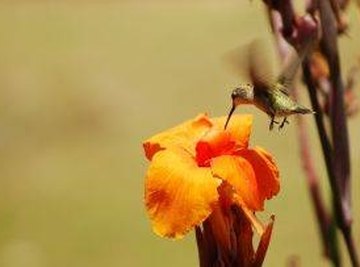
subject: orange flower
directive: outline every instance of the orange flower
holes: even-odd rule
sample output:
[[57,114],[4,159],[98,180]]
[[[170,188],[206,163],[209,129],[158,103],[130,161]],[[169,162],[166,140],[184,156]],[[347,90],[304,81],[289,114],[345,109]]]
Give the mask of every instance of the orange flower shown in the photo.
[[[206,219],[212,227],[212,234],[224,250],[231,250],[234,245],[230,235],[234,228],[234,220],[247,222],[247,239],[252,235],[251,224],[263,238],[269,240],[272,227],[272,222],[266,227],[254,216],[254,212],[263,210],[265,199],[269,199],[279,192],[279,172],[270,154],[260,147],[250,148],[248,146],[252,123],[252,115],[238,115],[233,117],[227,129],[223,130],[225,117],[211,119],[206,115],[200,115],[180,125],[150,138],[143,144],[146,156],[151,162],[146,175],[145,194],[146,207],[153,226],[153,230],[159,235],[165,237],[180,238],[195,226],[200,226]],[[207,233],[197,229],[198,243],[202,235]],[[251,260],[255,260],[255,254],[249,252]],[[251,238],[247,245],[252,247]]]

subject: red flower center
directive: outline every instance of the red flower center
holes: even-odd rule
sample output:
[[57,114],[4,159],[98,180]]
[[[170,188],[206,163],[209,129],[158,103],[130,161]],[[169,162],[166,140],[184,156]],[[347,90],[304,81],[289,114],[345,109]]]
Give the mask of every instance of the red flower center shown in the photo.
[[210,160],[215,157],[223,155],[230,155],[234,154],[235,150],[236,143],[231,137],[230,133],[213,129],[206,133],[204,137],[202,137],[200,141],[197,142],[196,147],[196,162],[199,167],[210,167]]

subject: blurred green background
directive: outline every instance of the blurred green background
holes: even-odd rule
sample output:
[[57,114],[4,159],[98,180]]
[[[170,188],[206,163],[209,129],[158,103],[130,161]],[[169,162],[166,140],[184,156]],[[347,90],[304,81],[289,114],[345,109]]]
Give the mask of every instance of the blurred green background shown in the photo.
[[[0,8],[0,267],[163,266],[197,266],[197,255],[193,232],[180,241],[161,239],[153,234],[143,206],[143,190],[144,174],[148,164],[144,157],[141,144],[144,139],[205,111],[215,116],[225,115],[229,105],[229,91],[241,81],[227,71],[221,60],[225,52],[255,37],[270,37],[261,1],[186,1],[136,1],[128,2],[102,1],[1,1]],[[284,266],[293,258],[300,261],[301,266],[329,266],[323,258],[315,221],[299,159],[295,120],[282,132],[269,132],[267,117],[253,108],[242,108],[237,112],[249,112],[255,115],[252,143],[266,147],[274,154],[281,171],[282,187],[280,195],[268,204],[266,216],[272,213],[276,214],[276,223],[265,266]],[[360,249],[360,126],[360,116],[349,121],[353,177],[354,231],[356,242]],[[340,42],[344,71],[357,61],[360,45],[359,16],[352,6],[350,12],[350,37],[343,37]],[[316,164],[321,175],[326,177],[312,117],[305,117],[310,127]],[[328,187],[324,179],[324,192],[327,197]],[[305,93],[302,102],[307,103]]]

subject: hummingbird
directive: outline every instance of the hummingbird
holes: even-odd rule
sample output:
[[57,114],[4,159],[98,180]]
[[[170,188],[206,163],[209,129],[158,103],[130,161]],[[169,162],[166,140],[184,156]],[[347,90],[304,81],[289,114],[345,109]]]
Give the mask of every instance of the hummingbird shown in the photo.
[[[280,124],[278,129],[282,129],[288,122],[287,117],[294,114],[313,114],[314,111],[298,103],[289,96],[288,90],[292,85],[296,72],[301,64],[309,49],[309,45],[305,45],[299,53],[299,55],[295,54],[292,56],[287,66],[281,74],[273,81],[265,80],[265,75],[260,73],[266,63],[261,55],[261,51],[258,51],[258,43],[254,42],[250,44],[250,52],[248,57],[249,63],[248,69],[251,83],[242,84],[231,92],[232,106],[227,118],[224,128],[226,129],[231,117],[237,106],[241,104],[252,104],[267,114],[270,118],[269,130],[273,130],[274,124]],[[275,119],[282,118],[281,123]]]

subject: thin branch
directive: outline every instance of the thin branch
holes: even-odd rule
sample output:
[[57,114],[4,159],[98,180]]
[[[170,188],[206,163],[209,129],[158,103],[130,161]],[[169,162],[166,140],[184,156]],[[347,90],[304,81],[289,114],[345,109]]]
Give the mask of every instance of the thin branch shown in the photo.
[[[332,261],[335,266],[340,266],[340,255],[336,235],[330,235],[334,223],[331,215],[327,211],[319,186],[319,178],[316,172],[308,138],[306,126],[303,116],[297,116],[298,130],[298,135],[300,146],[300,153],[304,171],[305,171],[307,184],[317,220],[324,251],[324,255]],[[289,46],[282,36],[281,32],[282,22],[278,13],[268,10],[268,15],[276,41],[278,51],[282,62],[284,62],[289,52]],[[294,99],[298,99],[298,88],[295,86],[292,91]]]
[[326,0],[319,0],[319,8],[323,34],[320,43],[321,48],[329,64],[330,72],[330,81],[332,85],[330,107],[331,126],[334,151],[334,159],[332,163],[334,168],[334,173],[336,180],[332,182],[339,188],[342,208],[340,216],[340,228],[345,228],[351,225],[352,218],[350,204],[350,169],[349,148],[348,133],[343,101],[344,89],[341,76],[341,72],[338,53],[336,21],[332,11],[330,3]]
[[331,7],[331,3],[327,0],[318,0],[319,12],[322,25],[323,36],[320,43],[321,48],[329,64],[330,72],[330,80],[332,87],[330,98],[330,117],[332,137],[334,152],[332,162],[333,169],[330,178],[331,187],[333,191],[333,199],[337,218],[339,226],[343,234],[349,255],[353,266],[359,267],[359,261],[351,233],[352,218],[351,209],[350,165],[350,159],[347,122],[345,115],[344,101],[343,100],[344,91],[339,60],[337,38],[337,31],[335,17]]
[[[336,182],[332,163],[332,148],[329,140],[326,133],[323,117],[317,97],[315,84],[311,76],[308,59],[303,62],[303,73],[305,82],[307,86],[313,108],[317,112],[315,115],[315,119],[318,130],[319,135],[324,157],[327,171],[329,178],[330,184],[333,194],[332,194],[335,213],[339,224],[339,219],[341,219],[340,215],[342,212],[342,208],[341,197],[340,193],[339,188],[335,183]],[[346,228],[341,228],[353,266],[358,267],[359,265],[354,245],[351,234],[351,227],[344,227]]]

